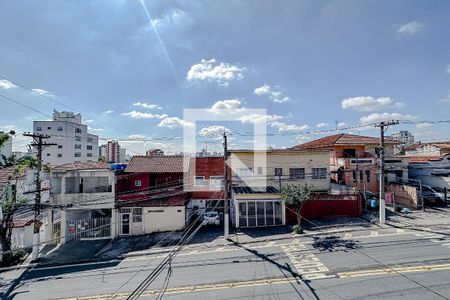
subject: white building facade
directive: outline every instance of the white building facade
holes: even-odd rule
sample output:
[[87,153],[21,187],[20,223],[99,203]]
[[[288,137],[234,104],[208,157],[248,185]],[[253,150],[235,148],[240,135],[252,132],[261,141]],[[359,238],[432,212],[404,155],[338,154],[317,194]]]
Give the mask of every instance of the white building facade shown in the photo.
[[71,112],[60,112],[54,111],[53,120],[49,121],[33,121],[33,132],[39,134],[45,134],[51,137],[44,142],[57,144],[56,146],[44,147],[42,158],[44,164],[49,164],[58,165],[75,162],[98,161],[99,150],[98,143],[98,136],[87,132],[87,126],[81,123],[81,114],[75,114]]

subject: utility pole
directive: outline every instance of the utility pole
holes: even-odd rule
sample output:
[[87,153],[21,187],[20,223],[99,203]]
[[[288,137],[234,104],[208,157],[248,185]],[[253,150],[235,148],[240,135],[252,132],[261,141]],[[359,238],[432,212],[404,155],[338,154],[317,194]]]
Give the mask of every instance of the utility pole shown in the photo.
[[380,184],[379,203],[379,223],[384,225],[385,221],[385,183],[384,156],[385,136],[385,132],[390,125],[395,125],[399,123],[398,121],[391,121],[387,122],[381,122],[375,125],[375,127],[380,127],[380,148],[379,152],[380,160],[379,166],[380,172],[379,186]]
[[42,152],[44,147],[58,145],[54,143],[46,143],[42,141],[51,137],[47,135],[41,134],[24,133],[23,136],[29,137],[33,138],[33,143],[30,145],[37,149],[37,167],[35,183],[35,189],[34,222],[33,249],[32,250],[32,262],[38,258],[39,244],[39,234],[40,226],[38,222],[38,219],[40,215],[41,203],[41,180],[40,176],[42,168]]
[[227,136],[225,131],[223,135],[224,143],[224,184],[224,234],[224,238],[227,239],[229,238],[229,202],[228,204],[229,198],[229,182],[228,175],[227,160],[228,156],[227,145]]

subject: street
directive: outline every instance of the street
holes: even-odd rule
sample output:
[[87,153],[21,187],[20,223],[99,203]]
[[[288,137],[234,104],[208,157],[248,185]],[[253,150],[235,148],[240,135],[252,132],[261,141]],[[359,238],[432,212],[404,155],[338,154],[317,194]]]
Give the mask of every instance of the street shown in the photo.
[[[450,277],[450,226],[441,226],[424,230],[400,229],[390,227],[305,237],[297,236],[289,238],[256,243],[217,245],[211,248],[201,244],[182,251],[172,263],[172,271],[167,288],[163,290],[166,268],[143,294],[142,298],[154,299],[161,296],[166,299],[347,299],[373,298],[394,299],[401,297],[412,299],[443,299],[450,296],[448,281]],[[2,273],[2,288],[3,298],[26,299],[119,299],[125,299],[167,254],[161,254],[130,257],[122,260],[67,266],[40,268]],[[19,277],[8,285],[8,279]]]

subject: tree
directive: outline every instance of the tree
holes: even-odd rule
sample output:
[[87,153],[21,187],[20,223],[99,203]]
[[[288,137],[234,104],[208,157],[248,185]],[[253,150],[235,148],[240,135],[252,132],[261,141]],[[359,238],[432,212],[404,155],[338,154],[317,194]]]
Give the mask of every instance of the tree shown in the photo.
[[297,219],[297,226],[295,230],[298,234],[302,232],[301,223],[302,219],[301,212],[303,206],[310,198],[312,190],[311,186],[307,184],[287,184],[282,187],[281,192],[282,198],[285,200],[286,204],[294,208],[296,213]]
[[0,150],[4,145],[8,140],[9,140],[10,136],[15,134],[15,131],[12,130],[8,133],[0,132]]
[[99,162],[106,162],[106,158],[103,156],[99,156],[98,159]]

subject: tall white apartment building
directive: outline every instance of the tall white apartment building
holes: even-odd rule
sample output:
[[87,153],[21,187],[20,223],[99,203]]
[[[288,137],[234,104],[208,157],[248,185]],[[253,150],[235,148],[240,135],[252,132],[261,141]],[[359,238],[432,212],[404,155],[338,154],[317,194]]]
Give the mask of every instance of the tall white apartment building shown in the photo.
[[394,140],[402,142],[406,144],[406,145],[410,145],[414,143],[414,136],[408,131],[400,131],[398,132],[392,133],[391,138]]
[[98,145],[98,136],[87,132],[87,125],[81,124],[81,114],[76,114],[72,112],[63,112],[54,111],[53,116],[53,120],[47,121],[33,121],[33,132],[43,134],[50,136],[45,142],[58,144],[54,146],[46,147],[43,151],[42,159],[44,164],[50,164],[57,165],[75,162],[98,161],[99,148]]

